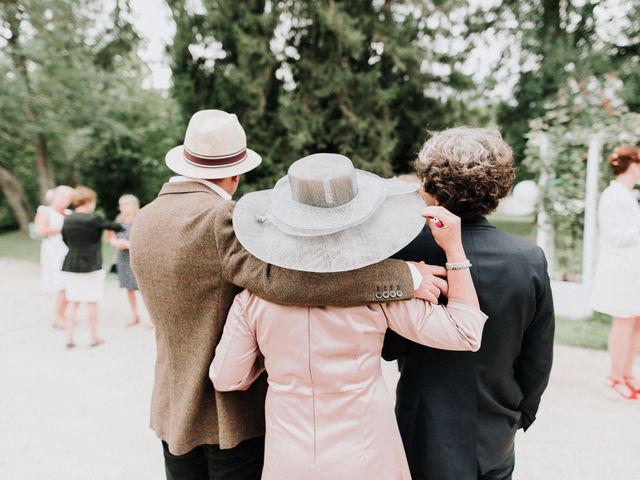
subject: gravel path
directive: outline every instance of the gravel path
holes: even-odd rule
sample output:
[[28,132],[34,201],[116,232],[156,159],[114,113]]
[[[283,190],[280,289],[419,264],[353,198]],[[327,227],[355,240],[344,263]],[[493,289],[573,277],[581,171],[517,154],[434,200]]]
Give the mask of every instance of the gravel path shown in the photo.
[[[155,350],[152,331],[141,327],[125,328],[129,319],[124,292],[119,291],[113,278],[108,282],[105,300],[100,307],[100,333],[108,342],[99,348],[88,348],[88,329],[82,313],[77,336],[78,347],[70,352],[65,349],[63,332],[52,330],[50,314],[53,297],[38,290],[38,268],[37,264],[0,258],[0,301],[3,306],[0,321],[0,478],[15,480],[152,480],[164,478],[160,443],[147,427]],[[516,480],[565,480],[640,479],[640,402],[626,402],[608,397],[602,382],[607,370],[607,355],[602,352],[559,346],[556,350],[556,362],[550,388],[545,395],[537,421],[530,431],[518,438]],[[385,376],[390,386],[397,380],[394,365],[384,364]]]

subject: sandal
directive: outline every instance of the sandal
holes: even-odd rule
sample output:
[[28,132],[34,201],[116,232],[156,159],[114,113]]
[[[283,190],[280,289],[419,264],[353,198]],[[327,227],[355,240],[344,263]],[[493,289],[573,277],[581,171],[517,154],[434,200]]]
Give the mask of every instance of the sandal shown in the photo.
[[75,343],[71,342],[69,342],[66,344],[66,348],[69,349],[71,349],[75,347]]
[[636,378],[634,376],[630,375],[623,375],[623,379],[628,388],[635,392],[636,396],[640,395],[640,384]]
[[100,338],[95,339],[90,345],[90,347],[95,347],[101,345],[105,343],[105,340]]
[[608,386],[615,392],[623,398],[629,400],[638,400],[638,392],[631,387],[625,380],[619,380],[610,376],[608,378],[609,383]]

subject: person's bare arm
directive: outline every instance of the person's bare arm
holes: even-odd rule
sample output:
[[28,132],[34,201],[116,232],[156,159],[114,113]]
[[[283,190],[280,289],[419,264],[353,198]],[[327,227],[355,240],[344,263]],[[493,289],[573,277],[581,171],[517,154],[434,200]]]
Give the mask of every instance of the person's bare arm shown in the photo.
[[[338,273],[312,273],[290,270],[270,265],[251,255],[238,241],[233,230],[232,219],[234,203],[229,202],[217,216],[215,222],[215,240],[223,275],[230,282],[240,287],[245,288],[262,298],[279,304],[312,306],[335,305],[350,306],[410,299],[414,297],[413,279],[406,262],[397,260],[389,260],[354,271]],[[395,298],[381,296],[382,292],[396,292]],[[428,282],[431,277],[423,278],[423,283]],[[425,292],[429,289],[420,287]]]
[[[115,230],[105,230],[105,238],[108,243],[113,247],[120,251],[129,249],[129,241],[125,239],[118,238]],[[122,216],[118,215],[115,220],[116,223],[119,224],[122,222]]]
[[[423,215],[428,219],[427,223],[437,244],[444,250],[448,263],[462,263],[467,261],[461,239],[461,219],[443,207],[435,206],[424,208]],[[459,270],[448,270],[447,274],[448,286],[448,292],[447,297],[451,300],[458,300],[479,308],[479,302],[469,268],[464,268]],[[429,220],[436,217],[442,222],[443,226],[439,227]]]
[[[459,263],[467,261],[461,239],[461,219],[442,207],[426,207],[423,214],[428,220],[428,225],[437,243],[445,251],[448,263]],[[441,290],[451,300],[458,301],[458,305],[479,308],[478,299],[469,269],[447,271],[448,291]],[[386,334],[381,357],[388,361],[396,360],[408,352],[411,344],[407,337],[414,341],[425,344],[424,342],[408,335],[402,336],[389,329]],[[474,328],[468,330],[472,333],[466,337],[475,341],[469,343],[473,350],[479,349],[479,341],[486,316],[483,315],[482,323],[468,323],[473,327],[480,327],[478,333],[474,335]],[[430,220],[436,216],[443,225],[439,228]]]
[[49,226],[49,218],[46,212],[40,211],[36,214],[34,221],[36,234],[40,237],[48,237],[57,235],[61,233],[61,228],[53,228]]

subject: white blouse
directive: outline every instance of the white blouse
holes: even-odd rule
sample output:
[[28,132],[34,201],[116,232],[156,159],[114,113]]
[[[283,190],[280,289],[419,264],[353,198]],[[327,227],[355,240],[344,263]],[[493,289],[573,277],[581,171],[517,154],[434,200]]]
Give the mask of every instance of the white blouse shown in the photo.
[[593,287],[592,305],[594,310],[622,318],[640,316],[640,206],[634,193],[619,182],[613,180],[609,187],[602,193],[598,208],[599,247]]

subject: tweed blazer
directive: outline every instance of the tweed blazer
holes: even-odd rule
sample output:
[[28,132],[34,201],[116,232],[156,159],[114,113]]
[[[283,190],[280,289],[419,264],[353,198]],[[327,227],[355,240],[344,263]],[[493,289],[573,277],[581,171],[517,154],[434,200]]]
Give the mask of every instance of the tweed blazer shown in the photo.
[[266,391],[266,377],[262,377],[245,392],[216,393],[209,378],[209,368],[234,296],[243,288],[271,302],[288,305],[320,306],[325,305],[362,305],[376,302],[376,293],[391,288],[402,290],[404,299],[413,298],[413,281],[409,270],[403,261],[390,260],[357,271],[338,274],[312,274],[284,269],[265,264],[246,251],[235,237],[232,224],[233,202],[225,200],[205,185],[194,182],[166,183],[157,198],[140,211],[132,227],[130,244],[131,264],[145,302],[156,328],[157,353],[151,411],[151,427],[175,455],[184,454],[201,444],[218,444],[222,448],[231,448],[243,440],[264,435],[264,402]]

